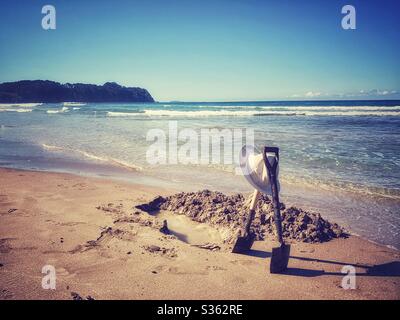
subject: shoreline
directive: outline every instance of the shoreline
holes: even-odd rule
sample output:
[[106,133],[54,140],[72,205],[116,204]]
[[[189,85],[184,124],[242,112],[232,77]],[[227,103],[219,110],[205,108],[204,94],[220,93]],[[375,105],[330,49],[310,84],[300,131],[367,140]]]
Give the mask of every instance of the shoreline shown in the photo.
[[[128,170],[122,167],[105,164],[86,161],[69,160],[60,163],[62,167],[49,168],[45,167],[41,168],[24,168],[4,167],[0,166],[0,170],[11,170],[32,172],[64,174],[96,179],[105,179],[116,183],[121,182],[131,184],[134,186],[140,186],[158,189],[163,189],[170,190],[177,193],[186,191],[193,192],[201,190],[201,185],[189,186],[187,182],[183,182],[186,187],[182,188],[182,182],[172,181],[151,175],[147,175],[140,171],[134,171]],[[374,244],[380,245],[395,250],[400,251],[400,243],[398,248],[395,245],[382,243],[377,240],[370,239],[366,236],[358,232],[339,216],[331,214],[332,208],[322,210],[312,205],[312,201],[319,200],[314,196],[315,190],[305,185],[302,190],[304,194],[302,199],[292,193],[295,186],[285,184],[285,189],[292,189],[285,195],[281,196],[282,200],[289,205],[302,208],[311,212],[322,214],[323,217],[328,219],[330,222],[337,223],[343,227],[347,233],[361,238]],[[253,191],[244,192],[239,187],[239,190],[228,190],[224,188],[220,189],[211,188],[210,190],[226,192],[228,194],[233,194],[238,192],[244,194],[249,194]],[[325,190],[326,196],[329,196],[329,192]],[[348,195],[345,191],[342,197]],[[355,195],[350,195],[352,200]],[[306,195],[312,195],[308,199]],[[341,194],[340,189],[337,194]],[[202,189],[207,189],[206,186]]]
[[[72,292],[98,299],[396,299],[400,299],[400,255],[398,251],[371,242],[354,235],[346,239],[334,239],[328,242],[312,244],[297,242],[293,243],[288,273],[274,276],[268,272],[269,252],[274,243],[270,241],[257,241],[250,255],[237,255],[224,250],[212,251],[199,248],[171,236],[164,235],[159,231],[160,219],[134,209],[136,205],[146,203],[158,195],[167,196],[176,191],[167,188],[155,187],[98,177],[94,178],[64,173],[43,172],[0,168],[0,253],[0,299],[71,299]],[[41,268],[47,264],[54,265],[57,271],[57,290],[45,290],[40,287],[42,277]],[[341,286],[343,275],[340,271],[344,265],[354,265],[357,273],[357,289],[345,291]],[[107,211],[97,209],[103,205]]]
[[[48,104],[33,109],[32,113],[26,114],[7,112],[2,114],[2,127],[0,131],[2,146],[0,165],[17,168],[38,169],[94,175],[103,174],[149,185],[160,185],[186,191],[194,191],[206,189],[227,192],[251,192],[250,186],[243,178],[235,175],[233,166],[224,160],[219,163],[204,165],[189,164],[185,165],[169,163],[168,156],[166,165],[151,165],[145,156],[151,145],[144,137],[149,130],[157,128],[170,136],[171,122],[179,122],[178,131],[190,128],[200,135],[202,129],[239,130],[246,135],[247,129],[255,130],[255,147],[271,140],[282,149],[281,196],[285,203],[320,213],[330,220],[340,224],[353,233],[358,234],[375,242],[400,248],[400,218],[398,214],[400,203],[398,183],[398,153],[393,145],[393,130],[398,127],[399,117],[376,117],[382,108],[393,108],[400,116],[400,106],[390,106],[376,101],[367,107],[362,101],[347,103],[319,103],[298,105],[291,102],[272,103],[268,102],[241,104],[197,104],[189,103],[157,105],[116,104],[102,105],[93,103],[76,110],[72,108],[56,114],[48,114],[48,111],[59,111],[60,107]],[[242,111],[272,109],[284,109],[289,112],[311,108],[322,115],[336,110],[347,114],[340,118],[326,115],[321,117],[310,116],[308,119],[278,116],[249,118],[240,116]],[[144,120],[142,116],[108,117],[107,112],[120,112],[142,114],[146,110],[161,112],[173,112],[168,116],[148,115]],[[371,117],[357,116],[352,113],[366,108],[371,110]],[[213,116],[201,117],[186,117],[193,112],[212,112]],[[239,117],[220,115],[226,109]],[[179,117],[173,115],[176,111],[183,112]],[[351,126],[352,121],[357,121],[358,127]],[[79,133],[85,127],[85,138]],[[386,125],[376,126],[383,121]],[[141,167],[141,172],[134,172]]]

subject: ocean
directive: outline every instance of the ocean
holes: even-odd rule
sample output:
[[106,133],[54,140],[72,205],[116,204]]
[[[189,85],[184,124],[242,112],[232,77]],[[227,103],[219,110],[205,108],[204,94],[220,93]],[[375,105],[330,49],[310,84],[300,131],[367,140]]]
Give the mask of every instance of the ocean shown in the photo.
[[[152,142],[146,138],[151,130],[157,129],[167,133],[166,145],[170,147],[168,133],[172,122],[179,130],[190,129],[199,133],[205,129],[254,130],[255,145],[260,148],[264,145],[280,146],[280,167],[281,199],[288,204],[319,212],[328,219],[343,225],[351,232],[373,241],[400,249],[400,101],[285,101],[259,102],[216,102],[212,103],[162,102],[146,104],[116,103],[0,104],[0,167],[66,172],[122,179],[183,190],[213,189],[228,192],[252,192],[251,187],[242,176],[235,174],[235,165],[228,163],[182,163],[150,164],[146,155]],[[178,141],[178,149],[184,142]]]

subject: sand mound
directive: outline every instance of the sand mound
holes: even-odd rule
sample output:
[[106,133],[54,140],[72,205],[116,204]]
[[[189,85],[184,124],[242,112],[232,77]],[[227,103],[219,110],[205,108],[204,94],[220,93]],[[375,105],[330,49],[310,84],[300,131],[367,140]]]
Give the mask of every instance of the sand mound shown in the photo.
[[[218,192],[203,190],[203,191],[187,193],[183,192],[165,198],[160,196],[148,203],[136,207],[147,212],[152,212],[160,210],[168,210],[178,214],[183,214],[198,222],[207,223],[219,229],[229,230],[224,240],[228,243],[232,243],[236,238],[237,234],[242,230],[249,209],[250,198],[246,199],[242,194],[228,195]],[[285,208],[284,204],[281,204],[281,209],[284,237],[288,239],[312,243],[329,241],[333,238],[345,237],[346,235],[341,227],[324,219],[318,214],[306,211],[293,207]],[[269,236],[273,236],[275,231],[273,213],[273,207],[270,199],[264,194],[258,201],[256,207],[256,216],[252,224],[252,230],[255,234],[257,240],[262,240]]]

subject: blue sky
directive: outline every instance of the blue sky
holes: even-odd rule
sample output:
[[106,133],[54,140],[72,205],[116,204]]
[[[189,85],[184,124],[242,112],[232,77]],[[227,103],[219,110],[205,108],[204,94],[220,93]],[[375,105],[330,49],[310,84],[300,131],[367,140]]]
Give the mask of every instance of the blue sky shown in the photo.
[[[74,0],[22,1],[0,0],[0,82],[28,79],[47,79],[62,82],[78,82],[102,84],[107,81],[114,81],[123,85],[144,87],[159,101],[179,100],[192,101],[303,99],[372,99],[377,98],[400,99],[400,4],[399,0],[367,1],[320,1],[306,0],[300,1],[210,0],[134,0],[106,1]],[[42,5],[51,4],[56,7],[57,29],[44,31],[41,27]],[[356,9],[357,30],[341,29],[341,7],[351,3]]]

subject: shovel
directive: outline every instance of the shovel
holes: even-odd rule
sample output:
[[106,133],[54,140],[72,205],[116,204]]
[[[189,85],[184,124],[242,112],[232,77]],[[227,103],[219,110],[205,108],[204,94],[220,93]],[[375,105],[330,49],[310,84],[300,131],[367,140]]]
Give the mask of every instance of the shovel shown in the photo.
[[[271,184],[272,197],[274,210],[274,219],[276,228],[277,236],[280,246],[272,249],[272,253],[270,265],[270,273],[280,273],[286,270],[288,265],[290,250],[290,245],[286,245],[284,242],[282,232],[282,226],[280,210],[279,193],[278,189],[277,176],[277,170],[279,158],[279,148],[275,147],[264,147],[263,157],[265,165],[267,169],[269,180]],[[267,156],[267,153],[273,153],[274,155],[275,161],[270,162]]]
[[243,236],[238,237],[234,246],[232,250],[232,253],[241,253],[250,250],[253,244],[255,239],[255,235],[250,231],[250,227],[255,215],[255,208],[258,198],[259,194],[259,190],[255,190],[253,194],[252,200],[250,206],[250,211],[246,221],[244,232]]

